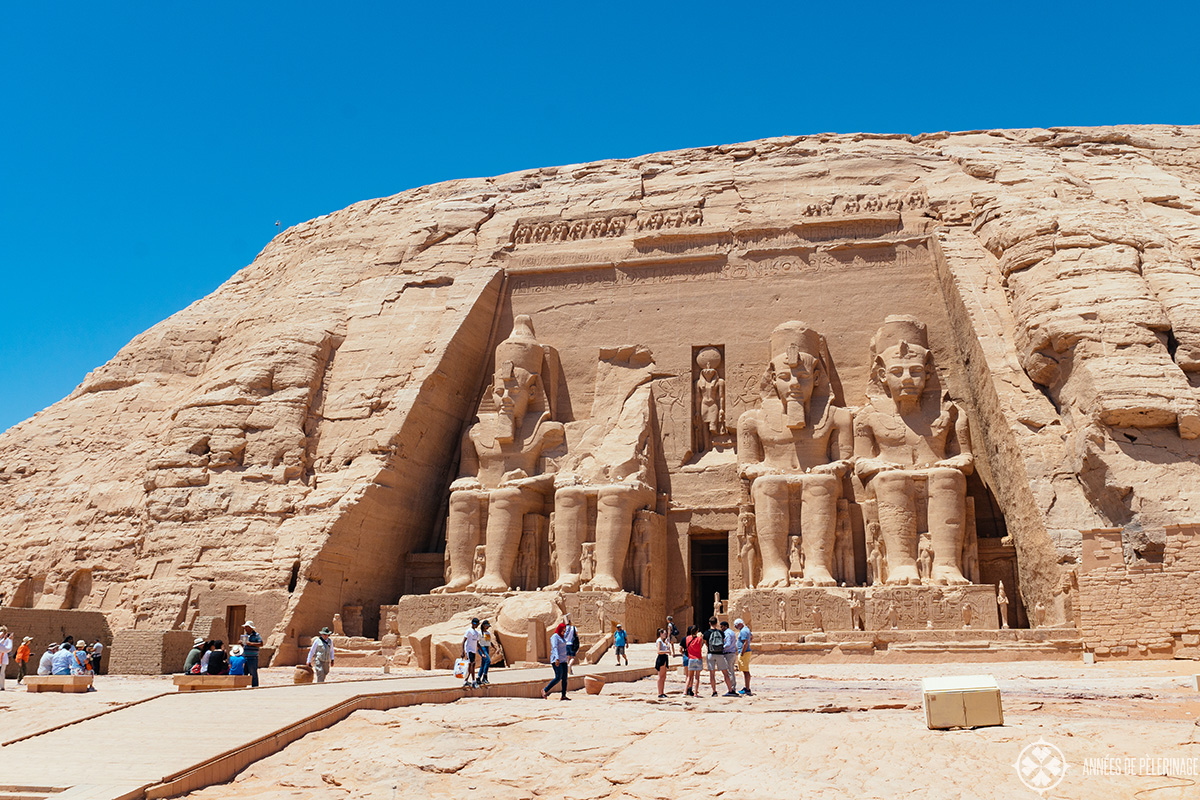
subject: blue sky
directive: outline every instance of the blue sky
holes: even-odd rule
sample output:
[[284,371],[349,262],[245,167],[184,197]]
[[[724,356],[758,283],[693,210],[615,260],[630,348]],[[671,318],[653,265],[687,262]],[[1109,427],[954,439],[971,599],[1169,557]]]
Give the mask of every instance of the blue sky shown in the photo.
[[526,4],[101,3],[7,3],[0,18],[0,431],[63,397],[133,336],[208,293],[254,257],[277,230],[365,199],[441,180],[779,135],[858,131],[897,132],[1126,123],[1200,124],[1200,13],[1192,4],[1020,3],[690,3]]

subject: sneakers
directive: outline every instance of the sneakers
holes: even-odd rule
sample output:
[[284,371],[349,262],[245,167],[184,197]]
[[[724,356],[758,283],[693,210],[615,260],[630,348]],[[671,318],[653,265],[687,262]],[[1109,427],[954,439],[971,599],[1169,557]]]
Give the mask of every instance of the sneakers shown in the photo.
[[667,695],[665,694],[659,694],[658,697],[658,699],[663,699],[667,698]]
[[711,696],[713,697],[717,697],[719,696],[717,691],[715,690],[714,689]]
[[476,689],[480,688],[481,684],[481,682],[477,680],[473,684],[473,688],[477,688]]
[[739,694],[743,696],[753,696],[751,691],[748,689],[743,689],[741,690],[740,690]]
[[566,695],[562,695],[560,698],[560,700],[566,701],[571,699]]
[[741,696],[737,693],[739,692],[732,691],[730,691],[726,693],[722,696],[729,697],[736,697],[734,698]]
[[693,690],[689,688],[685,691],[686,696],[694,696]]
[[462,688],[468,688],[468,689],[472,688],[472,684],[470,680],[466,681],[465,681]]

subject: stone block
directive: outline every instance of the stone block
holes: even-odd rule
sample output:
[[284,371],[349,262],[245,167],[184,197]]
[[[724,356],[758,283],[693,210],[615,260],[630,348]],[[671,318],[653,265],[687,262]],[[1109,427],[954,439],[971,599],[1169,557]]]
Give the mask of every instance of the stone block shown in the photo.
[[926,678],[922,680],[923,703],[928,729],[941,729],[1003,725],[1003,716],[1000,692],[995,679],[989,675]]

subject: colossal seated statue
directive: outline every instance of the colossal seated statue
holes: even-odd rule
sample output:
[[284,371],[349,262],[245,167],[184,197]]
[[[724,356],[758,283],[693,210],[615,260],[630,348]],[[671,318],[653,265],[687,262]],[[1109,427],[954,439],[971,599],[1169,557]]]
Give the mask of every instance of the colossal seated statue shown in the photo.
[[[553,458],[565,452],[564,425],[551,419],[542,377],[546,349],[536,341],[529,316],[517,316],[511,335],[496,347],[494,380],[479,413],[479,421],[468,429],[462,441],[460,477],[452,483],[447,535],[448,582],[434,592],[457,592],[469,589],[482,592],[508,591],[526,514],[544,511],[554,488]],[[472,574],[481,525],[486,515],[483,575],[475,581]]]
[[[926,518],[932,560],[931,583],[955,585],[970,583],[961,571],[966,518],[966,476],[974,469],[967,419],[961,408],[940,393],[924,324],[910,316],[888,316],[871,341],[872,369],[866,405],[854,416],[856,473],[865,487],[867,498],[876,504],[884,564],[882,570],[888,584],[918,584],[919,518]],[[926,513],[920,514],[923,499]]]
[[[831,570],[843,473],[849,468],[852,452],[852,422],[849,410],[834,405],[830,380],[831,366],[824,338],[804,323],[793,321],[778,326],[770,335],[770,361],[760,385],[761,407],[741,414],[737,427],[739,475],[749,483],[762,562],[759,587],[788,586],[788,534],[799,527],[803,559],[803,583],[828,587],[836,583]],[[799,495],[800,520],[791,518],[792,498]]]
[[[589,590],[618,591],[624,588],[622,583],[636,512],[655,507],[657,494],[654,471],[651,386],[654,365],[650,351],[641,347],[602,348],[598,365],[593,405],[589,419],[568,424],[569,452],[555,478],[554,517],[554,538],[558,580],[548,589],[566,591]],[[592,573],[585,586],[581,558],[589,530],[589,509],[595,507],[595,543],[589,548]]]

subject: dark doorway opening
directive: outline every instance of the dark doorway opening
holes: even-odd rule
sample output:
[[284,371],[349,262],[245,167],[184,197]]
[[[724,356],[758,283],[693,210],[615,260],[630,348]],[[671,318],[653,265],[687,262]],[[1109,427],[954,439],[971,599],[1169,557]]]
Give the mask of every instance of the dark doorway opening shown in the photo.
[[701,631],[706,628],[709,617],[713,615],[714,603],[714,595],[719,594],[723,601],[729,598],[728,534],[722,534],[717,537],[693,538],[691,542],[692,621]]

